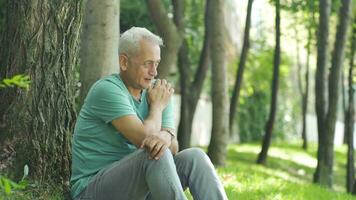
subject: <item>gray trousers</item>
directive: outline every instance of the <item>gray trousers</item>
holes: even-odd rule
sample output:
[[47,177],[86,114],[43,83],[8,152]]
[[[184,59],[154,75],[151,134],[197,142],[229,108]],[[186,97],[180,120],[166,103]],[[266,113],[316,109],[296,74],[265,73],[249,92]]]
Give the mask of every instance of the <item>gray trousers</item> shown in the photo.
[[227,200],[227,196],[221,183],[210,160],[204,152],[197,148],[191,148],[182,151],[173,156],[169,150],[165,151],[163,156],[158,160],[153,160],[149,159],[149,155],[146,151],[141,149],[134,152],[119,161],[115,162],[108,168],[98,173],[80,195],[75,199],[108,200],[151,200],[182,200],[186,199],[183,190],[188,187],[192,195],[195,200]]

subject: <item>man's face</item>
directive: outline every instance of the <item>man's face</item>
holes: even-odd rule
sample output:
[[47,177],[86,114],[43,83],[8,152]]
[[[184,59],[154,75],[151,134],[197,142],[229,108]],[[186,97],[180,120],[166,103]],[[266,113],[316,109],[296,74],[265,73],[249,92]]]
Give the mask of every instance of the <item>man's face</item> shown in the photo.
[[127,55],[127,66],[121,69],[123,73],[126,77],[128,81],[129,87],[136,89],[147,89],[150,85],[157,74],[157,68],[160,61],[160,49],[159,45],[154,44],[144,39],[139,42],[140,47],[136,55]]

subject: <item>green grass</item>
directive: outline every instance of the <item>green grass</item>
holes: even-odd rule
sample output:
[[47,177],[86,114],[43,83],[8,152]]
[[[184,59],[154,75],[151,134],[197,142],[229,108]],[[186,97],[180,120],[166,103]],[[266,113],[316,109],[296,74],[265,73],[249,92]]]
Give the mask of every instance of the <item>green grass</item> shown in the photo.
[[[345,193],[345,175],[346,153],[346,147],[335,148],[334,181],[334,186],[332,190],[311,183],[316,164],[316,146],[311,145],[308,151],[303,151],[298,144],[294,144],[278,143],[280,144],[272,144],[268,153],[268,157],[266,165],[257,165],[255,161],[260,150],[260,144],[250,144],[228,145],[228,152],[227,163],[225,167],[221,167],[217,169],[219,175],[222,181],[228,196],[229,200],[320,200],[341,200],[356,199],[355,197]],[[4,199],[22,199],[26,200],[35,199],[43,199],[59,200],[63,198],[59,192],[49,187],[30,187],[24,191],[16,191],[15,195]],[[192,199],[188,191],[186,191],[188,199]]]
[[220,177],[223,182],[225,189],[230,200],[240,199],[241,200],[247,199],[258,200],[311,200],[320,199],[324,200],[347,199],[356,199],[355,197],[345,193],[345,181],[346,147],[335,149],[334,182],[333,190],[327,189],[311,183],[315,167],[317,162],[315,158],[316,152],[316,146],[311,146],[308,151],[303,151],[299,145],[291,144],[273,144],[269,151],[266,165],[260,165],[256,164],[257,155],[260,150],[260,144],[241,144],[237,145],[230,145],[228,148],[228,156],[226,166],[217,169]]

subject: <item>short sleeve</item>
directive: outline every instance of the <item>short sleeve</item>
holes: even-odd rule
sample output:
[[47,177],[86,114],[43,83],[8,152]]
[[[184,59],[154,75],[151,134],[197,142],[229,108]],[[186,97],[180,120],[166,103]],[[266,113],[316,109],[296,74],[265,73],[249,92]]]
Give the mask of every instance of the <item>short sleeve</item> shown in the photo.
[[125,89],[119,86],[114,83],[107,80],[102,80],[104,81],[99,82],[95,85],[88,98],[89,108],[93,113],[96,116],[107,123],[108,123],[115,119],[128,115],[136,115],[136,113],[131,102],[131,99],[129,95],[125,90]]
[[164,110],[162,114],[162,127],[165,128],[169,128],[174,130],[175,129],[174,116],[174,107],[173,98],[172,96],[167,106]]

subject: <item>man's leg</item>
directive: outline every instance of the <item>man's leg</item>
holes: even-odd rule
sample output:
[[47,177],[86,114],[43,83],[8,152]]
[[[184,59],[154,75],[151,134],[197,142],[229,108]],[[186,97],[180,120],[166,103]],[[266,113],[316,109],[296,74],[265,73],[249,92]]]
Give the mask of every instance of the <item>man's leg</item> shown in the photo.
[[189,187],[191,193],[194,199],[195,200],[227,200],[227,197],[223,187],[218,177],[213,165],[207,155],[201,149],[197,148],[189,148],[178,153],[174,158],[178,174],[183,188]]
[[113,164],[107,169],[101,172],[96,175],[80,197],[98,200],[120,199],[125,200],[139,199],[144,199],[149,190],[154,200],[182,200],[186,199],[178,177],[174,163],[173,157],[170,151],[166,150],[163,156],[158,160],[150,160],[147,152],[143,150],[138,150],[121,160]]

